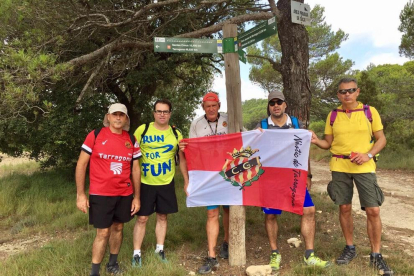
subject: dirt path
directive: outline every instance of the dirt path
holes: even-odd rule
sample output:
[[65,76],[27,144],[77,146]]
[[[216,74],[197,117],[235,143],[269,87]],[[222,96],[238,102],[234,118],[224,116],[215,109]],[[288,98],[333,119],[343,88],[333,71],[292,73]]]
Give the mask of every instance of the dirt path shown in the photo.
[[[401,171],[378,170],[377,175],[378,183],[385,195],[385,201],[381,208],[381,217],[383,225],[383,232],[389,240],[397,244],[401,245],[402,250],[414,257],[414,173],[403,172]],[[312,161],[311,165],[313,177],[313,191],[326,192],[326,186],[331,179],[331,175],[328,163],[324,162],[316,162]],[[354,190],[353,209],[357,214],[365,216],[365,212],[361,211],[356,188]]]

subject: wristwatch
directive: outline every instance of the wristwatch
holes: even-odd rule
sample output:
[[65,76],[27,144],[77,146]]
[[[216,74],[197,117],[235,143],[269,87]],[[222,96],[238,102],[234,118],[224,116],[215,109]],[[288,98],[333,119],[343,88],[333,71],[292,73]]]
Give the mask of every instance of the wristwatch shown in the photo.
[[370,160],[371,158],[372,160],[373,156],[371,153],[367,153],[367,157],[368,156]]
[[311,179],[312,179],[312,174],[308,174],[307,177]]

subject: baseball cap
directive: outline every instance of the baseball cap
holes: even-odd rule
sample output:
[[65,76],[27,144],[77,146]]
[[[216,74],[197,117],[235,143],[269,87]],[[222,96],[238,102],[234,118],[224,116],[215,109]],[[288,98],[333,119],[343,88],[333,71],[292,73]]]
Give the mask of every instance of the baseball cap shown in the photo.
[[106,128],[107,127],[109,126],[109,122],[107,116],[109,114],[111,114],[117,112],[121,112],[127,115],[128,120],[127,121],[127,122],[123,128],[123,130],[128,131],[129,131],[130,125],[130,119],[127,112],[127,107],[123,104],[119,103],[115,103],[110,106],[109,105],[108,112],[104,117],[103,124]]
[[213,92],[210,92],[206,94],[203,98],[203,102],[210,101],[220,102],[219,101],[219,99],[217,94]]
[[273,90],[275,91],[270,92],[268,96],[268,101],[272,101],[271,100],[276,98],[285,101],[285,99],[284,95],[281,91],[277,90]]

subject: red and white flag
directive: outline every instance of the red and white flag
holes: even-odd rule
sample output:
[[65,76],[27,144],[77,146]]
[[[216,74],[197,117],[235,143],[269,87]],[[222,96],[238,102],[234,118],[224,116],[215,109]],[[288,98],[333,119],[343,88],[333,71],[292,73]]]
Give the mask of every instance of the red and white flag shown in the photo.
[[187,144],[185,151],[190,182],[188,188],[187,207],[191,207],[215,205],[247,205],[279,209],[299,214],[303,214],[303,203],[305,198],[308,161],[311,133],[306,130],[296,129],[288,129],[278,130],[272,129],[261,132],[258,130],[217,136],[183,139]]

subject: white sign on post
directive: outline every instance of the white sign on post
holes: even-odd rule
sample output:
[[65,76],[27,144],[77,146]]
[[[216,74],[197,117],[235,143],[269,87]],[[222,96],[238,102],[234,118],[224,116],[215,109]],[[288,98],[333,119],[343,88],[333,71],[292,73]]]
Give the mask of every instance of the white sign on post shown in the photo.
[[305,4],[295,1],[291,0],[291,14],[292,22],[295,23],[310,26],[311,24],[310,19],[311,21],[310,10],[310,5]]

